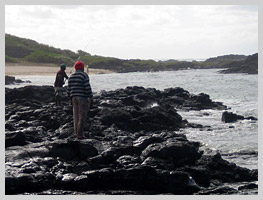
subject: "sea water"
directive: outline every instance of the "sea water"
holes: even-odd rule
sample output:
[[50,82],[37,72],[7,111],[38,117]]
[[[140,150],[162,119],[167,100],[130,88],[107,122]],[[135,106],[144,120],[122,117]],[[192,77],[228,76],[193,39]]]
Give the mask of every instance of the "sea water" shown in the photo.
[[[154,88],[161,90],[172,87],[181,87],[193,94],[207,93],[213,101],[219,101],[228,107],[228,111],[247,117],[251,116],[258,117],[258,75],[238,74],[220,74],[217,69],[199,69],[197,70],[186,70],[162,72],[153,72],[119,73],[110,74],[90,75],[90,82],[94,92],[99,92],[102,90],[113,90],[130,86],[140,86]],[[213,110],[191,111],[187,112],[178,110],[178,112],[182,117],[190,122],[200,124],[209,128],[187,128],[180,131],[185,134],[189,140],[201,142],[203,147],[208,148],[221,153],[224,159],[236,163],[237,165],[251,169],[257,169],[258,151],[258,122],[249,120],[241,120],[234,123],[225,123],[221,121],[223,111]],[[11,88],[29,85],[53,85],[55,78],[55,73],[54,76],[17,76],[16,78],[25,81],[30,79],[31,83],[25,83],[18,85],[14,85],[6,86]]]

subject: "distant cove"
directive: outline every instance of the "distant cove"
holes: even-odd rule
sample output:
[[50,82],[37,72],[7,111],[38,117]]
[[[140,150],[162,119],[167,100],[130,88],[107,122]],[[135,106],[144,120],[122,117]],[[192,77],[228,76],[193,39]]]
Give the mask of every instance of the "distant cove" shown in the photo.
[[113,71],[118,73],[139,72],[169,71],[189,69],[210,69],[214,68],[223,69],[222,73],[235,73],[258,74],[258,54],[256,53],[252,55],[233,55],[235,54],[219,56],[200,61],[190,59],[189,61],[172,59],[155,61],[151,59],[147,60],[133,59],[122,59],[110,57],[106,57],[97,55],[91,55],[90,53],[80,50],[76,53],[70,50],[63,50],[43,44],[41,44],[33,40],[22,38],[8,34],[5,34],[5,60],[6,64],[29,65],[33,66],[44,65],[59,65],[62,63],[72,66],[77,59],[80,59],[92,69],[101,69]]

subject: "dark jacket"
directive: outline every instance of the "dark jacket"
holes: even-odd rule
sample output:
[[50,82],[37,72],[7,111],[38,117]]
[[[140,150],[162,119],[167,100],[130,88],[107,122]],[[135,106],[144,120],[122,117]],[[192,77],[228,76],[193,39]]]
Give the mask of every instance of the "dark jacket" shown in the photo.
[[64,83],[64,78],[68,79],[68,77],[66,73],[64,72],[66,71],[61,70],[60,69],[57,73],[54,85],[54,87],[63,87]]

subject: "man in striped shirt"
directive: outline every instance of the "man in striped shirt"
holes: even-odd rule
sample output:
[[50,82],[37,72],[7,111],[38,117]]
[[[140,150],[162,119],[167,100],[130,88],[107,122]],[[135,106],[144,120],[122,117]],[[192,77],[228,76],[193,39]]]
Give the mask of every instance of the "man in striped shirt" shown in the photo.
[[83,133],[84,127],[84,123],[86,119],[87,115],[90,105],[93,101],[92,89],[91,88],[88,74],[84,72],[84,63],[80,61],[77,61],[74,66],[76,70],[69,78],[68,83],[68,90],[73,107],[74,129],[75,136],[80,139],[81,139],[85,138]]

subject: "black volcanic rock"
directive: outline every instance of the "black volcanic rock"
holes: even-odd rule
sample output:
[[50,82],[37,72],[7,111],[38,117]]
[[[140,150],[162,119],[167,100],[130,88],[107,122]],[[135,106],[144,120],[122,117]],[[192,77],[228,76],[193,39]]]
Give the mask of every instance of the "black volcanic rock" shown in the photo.
[[238,120],[245,120],[243,119],[252,120],[257,120],[257,118],[251,116],[249,117],[245,117],[240,115],[234,114],[235,113],[225,111],[224,113],[223,111],[222,117],[222,121],[226,123],[235,122]]
[[63,107],[56,107],[54,101],[54,91],[52,86],[28,86],[23,88],[13,89],[6,89],[5,118],[6,122],[5,131],[6,139],[5,156],[5,194],[43,194],[51,192],[51,194],[61,193],[102,194],[217,194],[239,193],[227,187],[222,187],[225,183],[252,182],[257,180],[257,170],[250,170],[239,167],[222,159],[219,154],[211,155],[200,150],[200,143],[188,141],[186,136],[176,132],[182,128],[195,127],[177,114],[177,109],[192,110],[209,109],[226,109],[222,103],[214,102],[205,94],[193,95],[181,88],[171,88],[161,91],[152,88],[130,87],[113,91],[105,91],[94,95],[94,104],[88,115],[84,132],[88,139],[80,140],[74,138],[72,107],[66,96],[63,101]]
[[11,88],[5,88],[5,99],[6,103],[11,103],[11,102],[23,99],[32,100],[36,100],[44,102],[49,102],[54,101],[54,88],[51,86],[40,86],[42,87],[36,86],[24,86],[26,87],[10,89]]
[[[23,81],[19,79],[14,78],[16,77],[10,76],[5,76],[5,85],[15,84],[20,83],[24,83],[24,81]],[[25,82],[30,83],[30,81],[25,81]]]

